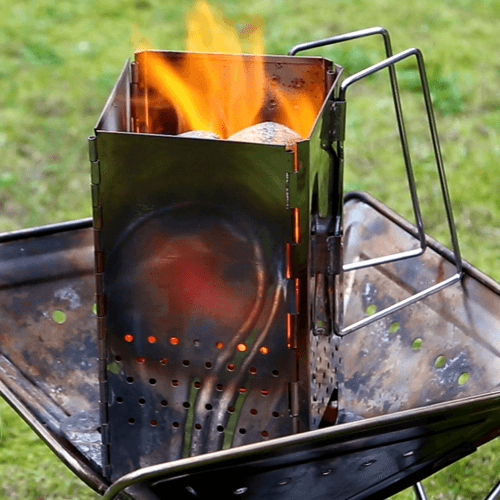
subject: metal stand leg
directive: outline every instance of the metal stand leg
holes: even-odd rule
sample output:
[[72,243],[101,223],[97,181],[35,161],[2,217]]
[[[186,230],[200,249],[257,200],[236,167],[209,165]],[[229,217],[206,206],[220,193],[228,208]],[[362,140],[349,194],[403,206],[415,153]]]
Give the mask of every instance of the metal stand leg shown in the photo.
[[498,498],[500,498],[500,482],[497,483],[497,484],[491,492],[486,498],[485,500],[494,500]]
[[417,482],[414,486],[415,493],[418,500],[427,500],[423,486],[420,482]]

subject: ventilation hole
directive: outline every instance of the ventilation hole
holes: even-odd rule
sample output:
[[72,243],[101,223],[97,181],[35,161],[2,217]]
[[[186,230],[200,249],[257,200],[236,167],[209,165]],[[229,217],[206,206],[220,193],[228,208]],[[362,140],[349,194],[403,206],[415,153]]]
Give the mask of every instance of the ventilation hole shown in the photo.
[[123,359],[122,358],[120,355],[116,355],[118,356],[115,356],[115,360],[118,362],[119,362]]
[[145,399],[141,397],[141,399],[140,397],[138,401],[141,405],[145,404],[146,400]]
[[194,346],[197,347],[200,345],[200,341],[197,339],[196,338],[193,342]]
[[441,355],[437,357],[435,361],[435,366],[438,368],[442,367],[446,363],[446,359],[445,356]]
[[262,354],[268,354],[269,352],[269,348],[264,346],[262,346],[259,348],[259,352]]
[[127,334],[124,336],[124,340],[127,342],[132,342],[134,339],[133,335],[129,334]]
[[218,384],[217,383],[216,388],[219,391],[223,391],[224,389],[224,388],[223,384]]
[[189,360],[185,359],[187,360],[183,360],[182,364],[184,365],[182,366],[187,366],[185,367],[189,366],[190,363]]
[[250,412],[252,415],[256,415],[258,413],[257,409],[252,408],[250,411]]
[[186,490],[194,496],[197,497],[198,495],[198,493],[190,486],[186,486]]
[[95,303],[93,304],[92,304],[91,308],[91,312],[95,315],[97,315],[97,304]]
[[374,314],[377,310],[377,306],[374,304],[372,304],[368,306],[367,307],[365,310],[365,314],[369,316]]
[[279,376],[279,372],[278,370],[274,370],[273,369],[272,374],[274,377],[278,377]]
[[197,381],[196,380],[193,384],[194,387],[198,389],[201,387],[201,382]]
[[66,318],[66,314],[61,310],[54,310],[52,314],[52,318],[56,323],[61,324],[65,322]]
[[458,381],[457,379],[459,385],[464,385],[469,379],[470,375],[468,372],[464,372],[458,377]]
[[234,371],[235,367],[235,365],[231,363],[227,365],[227,370],[230,371]]
[[177,380],[173,380],[172,382],[172,386],[176,386],[175,387],[179,386],[179,381]]
[[279,412],[275,411],[274,412],[273,410],[272,415],[274,418],[278,418],[280,416]]
[[205,366],[207,369],[211,369],[212,368],[212,364],[211,362],[207,362],[206,361]]
[[246,433],[246,429],[244,428],[240,428],[239,431],[240,434],[244,434]]
[[200,430],[202,429],[202,425],[200,423],[196,423],[194,427],[196,428],[194,429]]
[[206,410],[210,411],[210,410],[214,409],[213,408],[211,404],[206,404],[205,406]]
[[261,432],[261,435],[264,437],[268,437],[269,435],[268,431],[265,431],[265,430]]
[[250,367],[249,371],[250,371],[251,374],[255,374],[257,373],[257,369],[254,367]]
[[160,360],[160,364],[163,365],[167,364],[167,359],[165,358],[161,358]]
[[123,404],[124,399],[121,397],[117,397],[116,400],[116,402],[121,404],[122,402]]
[[127,383],[132,384],[134,382],[134,378],[132,377],[127,377],[126,379]]
[[143,364],[145,361],[145,357],[138,357],[137,360],[138,363]]
[[237,390],[241,393],[245,393],[246,392],[246,388],[242,387],[241,387]]
[[179,428],[180,425],[178,421],[177,423],[176,421],[172,423],[172,426],[175,428]]
[[218,425],[217,427],[217,431],[220,432],[224,432],[224,427],[222,425]]
[[421,346],[423,342],[422,338],[416,338],[413,342],[411,346],[412,349],[414,350],[418,350]]
[[224,347],[224,343],[220,341],[218,341],[217,343],[216,341],[215,347],[218,349],[222,349]]
[[178,345],[179,343],[179,339],[177,337],[173,336],[174,337],[170,337],[170,343],[173,345]]
[[157,381],[155,378],[151,378],[150,380],[149,378],[149,382],[151,385],[155,385]]
[[237,343],[237,350],[241,352],[245,352],[247,350],[247,346],[243,343],[239,343],[238,345]]
[[261,393],[263,396],[267,396],[269,393],[269,391],[265,389],[263,389],[262,388]]
[[150,343],[156,343],[157,341],[157,337],[152,335],[151,335],[147,337],[147,341]]
[[228,408],[228,412],[231,413],[232,413],[236,410],[235,409],[233,406],[229,406]]
[[166,400],[162,400],[161,403],[162,407],[163,405],[164,407],[168,405],[168,401]]
[[395,321],[389,325],[388,331],[391,333],[394,333],[399,330],[400,327],[399,322]]
[[132,425],[135,424],[135,419],[133,418],[129,418],[128,421],[128,423]]
[[190,407],[190,403],[188,402],[184,402],[183,405],[184,408],[188,408]]
[[153,420],[150,421],[150,425],[154,427],[157,426],[158,422],[157,421],[153,419]]
[[332,473],[332,469],[328,469],[322,472],[321,473],[322,476],[327,476],[331,474]]
[[234,491],[234,495],[241,495],[245,493],[248,489],[247,487],[243,487],[239,488]]

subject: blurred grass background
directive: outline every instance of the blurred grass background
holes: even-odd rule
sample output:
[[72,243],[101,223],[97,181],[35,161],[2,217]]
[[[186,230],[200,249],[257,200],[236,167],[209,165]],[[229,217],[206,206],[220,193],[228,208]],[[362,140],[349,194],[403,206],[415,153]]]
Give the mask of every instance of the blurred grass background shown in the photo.
[[[191,0],[86,0],[3,0],[0,24],[0,231],[91,216],[87,139],[127,57],[131,57],[138,34],[146,36],[154,48],[184,50],[184,13],[192,4]],[[260,16],[265,30],[267,53],[284,54],[297,43],[373,26],[384,26],[390,31],[395,53],[414,45],[424,51],[448,180],[464,257],[496,280],[500,280],[500,161],[500,2],[496,0],[422,0],[413,3],[394,0],[314,0],[287,2],[282,0],[212,1],[237,26],[244,27],[249,17]],[[348,138],[346,145],[346,188],[366,190],[413,221],[386,74],[379,74],[349,89]],[[98,496],[68,471],[2,400],[0,407],[0,498],[33,500],[94,499]],[[411,60],[400,65],[398,72],[414,165],[427,231],[449,246],[442,207],[415,65]],[[498,439],[476,453],[424,481],[430,498],[455,499],[482,499],[500,477],[500,444]],[[343,47],[317,49],[308,54],[328,56],[352,73],[382,59],[381,41],[376,38],[352,42]],[[394,497],[400,500],[415,498],[411,489]]]

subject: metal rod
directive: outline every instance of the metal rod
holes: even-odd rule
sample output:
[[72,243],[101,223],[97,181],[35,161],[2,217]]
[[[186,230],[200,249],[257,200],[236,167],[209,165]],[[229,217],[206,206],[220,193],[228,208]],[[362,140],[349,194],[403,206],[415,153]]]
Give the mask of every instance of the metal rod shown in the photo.
[[75,220],[50,224],[42,226],[0,233],[0,243],[42,236],[64,231],[72,231],[92,227],[93,218],[89,217]]
[[422,482],[418,482],[414,485],[414,489],[417,499],[418,500],[427,500],[423,486],[421,483]]
[[48,446],[65,465],[90,487],[101,494],[105,492],[108,486],[101,476],[94,471],[79,458],[69,449],[63,446],[63,444],[51,434],[48,430],[35,416],[26,406],[22,404],[11,390],[0,380],[0,394],[34,431]]
[[[275,456],[292,452],[295,447],[318,442],[333,441],[347,435],[362,431],[378,432],[382,426],[386,427],[406,422],[409,417],[414,421],[421,418],[436,417],[441,412],[448,414],[464,407],[464,405],[485,402],[489,404],[500,397],[500,391],[484,395],[469,397],[454,401],[450,401],[374,417],[368,419],[277,438],[266,442],[248,444],[233,448],[211,452],[200,455],[144,467],[126,474],[115,481],[104,493],[102,500],[112,500],[124,489],[129,486],[141,482],[152,482],[156,479],[166,480],[199,471],[202,467],[204,470],[225,466],[235,460],[251,460],[269,454]],[[496,497],[485,499],[493,500]]]
[[500,482],[498,482],[496,486],[494,488],[486,498],[485,500],[494,500],[500,497]]
[[343,271],[345,272],[392,262],[406,259],[419,256],[423,254],[426,249],[421,247],[417,249],[381,257],[370,259],[364,261],[353,263],[347,264],[343,266]]
[[457,271],[462,274],[462,265],[458,241],[445,174],[437,130],[427,78],[425,70],[425,66],[422,54],[420,50],[416,48],[412,48],[404,51],[346,78],[341,85],[339,99],[344,101],[348,87],[358,81],[387,67],[392,66],[398,62],[411,56],[415,56],[417,60],[428,120],[435,156],[447,217],[452,243]]
[[[397,81],[397,77],[394,65],[388,65],[389,76],[398,128],[407,177],[418,234],[418,238],[420,242],[421,252],[419,255],[425,251],[426,245],[425,234],[413,170],[403,115],[401,101]],[[294,55],[300,51],[326,46],[375,35],[381,35],[383,39],[386,56],[387,59],[393,55],[389,32],[384,27],[373,27],[315,41],[303,43],[295,46],[289,51],[289,55]],[[398,253],[393,260],[398,260],[414,256],[402,257]],[[356,268],[367,267],[367,266],[354,264],[351,270]],[[391,260],[386,260],[383,262],[391,262]]]
[[[453,248],[454,258],[457,274],[406,299],[375,314],[340,330],[338,335],[344,336],[387,316],[417,301],[427,297],[448,286],[461,280],[463,273],[462,263],[459,249],[458,242],[444,170],[437,131],[427,79],[425,72],[425,67],[422,55],[419,49],[411,48],[384,60],[345,79],[340,86],[339,100],[345,101],[347,89],[354,83],[387,67],[393,67],[396,63],[414,55],[417,60],[426,109],[435,155],[436,163],[442,191]],[[342,269],[352,270],[360,267],[366,267],[366,262],[349,264]],[[384,262],[383,257],[374,261],[379,264]],[[391,256],[385,258],[385,263],[391,261]]]
[[346,327],[339,332],[338,336],[344,336],[353,332],[361,328],[377,321],[385,317],[398,311],[403,308],[423,299],[461,280],[462,275],[458,273],[444,281],[432,286],[401,301],[355,323]]

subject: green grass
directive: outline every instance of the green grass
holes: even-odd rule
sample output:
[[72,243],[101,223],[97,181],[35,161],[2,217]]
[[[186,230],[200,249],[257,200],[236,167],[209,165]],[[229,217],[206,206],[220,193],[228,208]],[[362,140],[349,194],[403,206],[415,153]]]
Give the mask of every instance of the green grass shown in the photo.
[[[140,32],[157,48],[183,50],[184,12],[191,4],[190,0],[140,0],[71,2],[67,0],[4,0],[0,26],[0,164],[0,232],[91,215],[86,137],[92,133],[94,124],[126,59],[133,53],[132,41]],[[497,0],[472,0],[401,2],[394,0],[353,0],[286,2],[282,0],[214,1],[235,23],[258,14],[265,27],[268,53],[284,54],[296,43],[381,24],[390,30],[395,52],[414,45],[422,49],[426,60],[449,185],[464,257],[496,280],[500,280],[500,195],[500,69],[498,27],[500,4]],[[378,75],[349,89],[348,138],[346,145],[346,187],[365,189],[411,220],[411,211],[386,75]],[[0,499],[88,499],[97,497],[68,471],[5,404],[1,402],[0,475]],[[446,230],[423,108],[414,64],[406,61],[398,72],[414,164],[427,231],[447,244]],[[481,499],[500,475],[498,439],[476,453],[423,482],[429,487],[430,498],[457,499]],[[332,58],[352,73],[382,58],[379,39],[351,42],[343,48],[326,48],[312,52]],[[404,492],[395,498],[413,498],[413,492]]]

